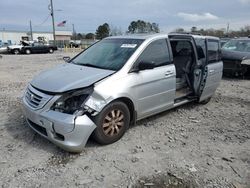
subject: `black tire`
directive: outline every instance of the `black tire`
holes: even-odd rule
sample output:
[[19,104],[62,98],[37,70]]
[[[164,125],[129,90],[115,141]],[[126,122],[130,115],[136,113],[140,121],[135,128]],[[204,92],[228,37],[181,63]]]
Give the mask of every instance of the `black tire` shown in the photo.
[[49,53],[53,54],[52,53],[55,51],[51,48],[49,48]]
[[[93,138],[99,143],[103,145],[110,144],[115,142],[119,140],[124,134],[128,128],[130,123],[130,113],[128,108],[127,105],[122,102],[118,101],[116,101],[109,104],[94,118],[94,122],[96,123],[97,127],[94,131],[93,134]],[[112,134],[113,131],[113,136]]]
[[212,97],[210,97],[200,102],[199,103],[203,105],[204,105],[208,103],[209,103]]
[[25,52],[25,53],[29,55],[30,53],[31,55],[31,50],[30,49],[26,49]]
[[18,55],[20,52],[20,50],[18,49],[14,49],[13,52],[13,54]]

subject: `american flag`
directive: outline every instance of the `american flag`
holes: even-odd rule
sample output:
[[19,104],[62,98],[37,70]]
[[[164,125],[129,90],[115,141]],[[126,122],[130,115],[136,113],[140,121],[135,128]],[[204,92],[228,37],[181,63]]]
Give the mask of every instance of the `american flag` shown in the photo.
[[57,24],[57,27],[64,27],[66,23],[66,20],[63,21]]

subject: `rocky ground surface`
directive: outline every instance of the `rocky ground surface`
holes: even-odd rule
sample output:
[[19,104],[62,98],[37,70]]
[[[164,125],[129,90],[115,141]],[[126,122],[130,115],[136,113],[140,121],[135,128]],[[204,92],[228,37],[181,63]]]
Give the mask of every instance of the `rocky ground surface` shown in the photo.
[[52,67],[63,62],[62,57],[68,55],[72,56],[75,54],[65,54],[58,52],[53,54],[27,55],[3,55],[0,59],[0,184],[1,188],[10,187],[143,187],[172,187],[176,188],[193,187],[222,187],[239,188],[250,187],[250,80],[223,79],[215,95],[207,105],[191,103],[138,122],[136,126],[131,127],[121,140],[111,145],[101,146],[90,140],[82,153],[78,154],[71,154],[62,150],[37,134],[28,127],[22,114],[21,105],[21,97],[28,82],[41,71]]

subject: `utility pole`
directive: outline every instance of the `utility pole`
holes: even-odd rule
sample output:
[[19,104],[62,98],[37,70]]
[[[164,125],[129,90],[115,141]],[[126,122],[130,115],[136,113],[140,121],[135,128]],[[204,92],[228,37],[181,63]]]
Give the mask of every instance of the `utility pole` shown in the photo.
[[30,29],[31,41],[33,41],[33,37],[32,24],[30,19]]
[[74,44],[76,41],[76,34],[74,24],[72,24],[73,30],[73,34]]
[[3,28],[2,36],[2,40],[4,43],[4,36],[5,28]]
[[54,16],[53,2],[53,0],[50,0],[50,8],[52,20],[53,32],[53,42],[55,46],[55,29]]
[[227,27],[227,31],[226,31],[228,35],[229,31],[230,24],[228,22]]

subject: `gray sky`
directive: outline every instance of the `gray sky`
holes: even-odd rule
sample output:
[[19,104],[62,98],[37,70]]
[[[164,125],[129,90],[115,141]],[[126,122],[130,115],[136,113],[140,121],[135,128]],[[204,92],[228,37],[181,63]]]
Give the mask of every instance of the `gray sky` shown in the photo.
[[[151,22],[155,22],[159,24],[161,31],[168,32],[180,27],[187,29],[189,29],[193,26],[200,28],[226,28],[228,22],[230,25],[230,29],[239,29],[246,25],[250,25],[250,0],[211,0],[207,1],[203,0],[120,0],[90,0],[86,1],[82,0],[53,0],[55,10],[62,10],[60,11],[55,11],[55,16],[56,24],[64,20],[67,20],[65,27],[57,28],[63,30],[72,30],[72,24],[74,23],[76,31],[84,33],[95,32],[98,26],[106,22],[115,27],[121,28],[123,32],[126,31],[128,26],[131,21],[140,19]],[[49,0],[0,0],[0,30],[4,28],[7,30],[29,30],[29,20],[32,20],[33,30],[46,31],[51,31],[51,17],[49,17],[49,13],[48,6],[50,2]]]

